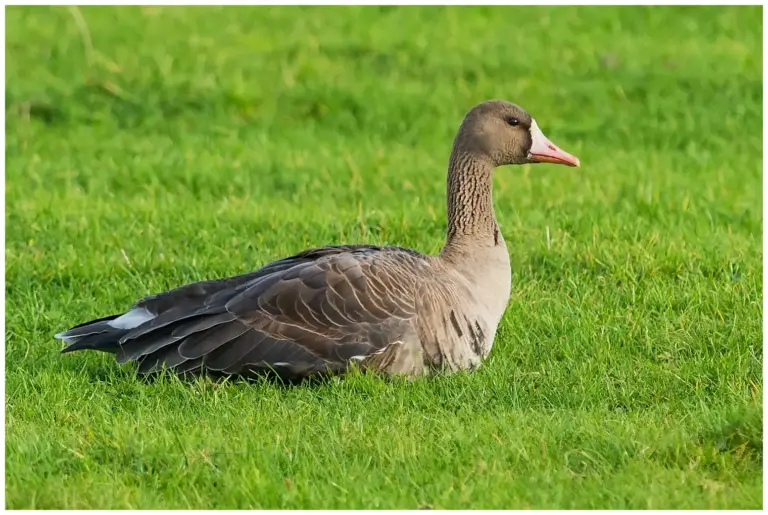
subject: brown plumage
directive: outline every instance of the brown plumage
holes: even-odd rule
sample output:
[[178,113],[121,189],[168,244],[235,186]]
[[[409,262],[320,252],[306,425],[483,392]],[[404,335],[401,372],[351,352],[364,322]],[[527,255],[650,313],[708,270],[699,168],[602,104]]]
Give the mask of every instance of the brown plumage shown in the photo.
[[271,370],[285,377],[304,377],[319,373],[343,373],[352,363],[386,373],[416,375],[435,369],[451,371],[476,368],[490,352],[497,326],[507,302],[511,281],[507,250],[494,215],[491,194],[493,168],[506,164],[549,162],[578,166],[578,160],[555,146],[545,138],[530,115],[519,107],[503,101],[489,101],[475,107],[467,114],[457,134],[450,159],[447,185],[448,229],[446,245],[438,257],[394,246],[346,245],[312,249],[271,263],[258,270],[236,277],[194,283],[142,299],[126,313],[84,323],[56,336],[69,344],[62,352],[90,349],[114,353],[118,362],[138,361],[140,373],[147,374],[167,368],[179,374],[201,372],[247,376]]

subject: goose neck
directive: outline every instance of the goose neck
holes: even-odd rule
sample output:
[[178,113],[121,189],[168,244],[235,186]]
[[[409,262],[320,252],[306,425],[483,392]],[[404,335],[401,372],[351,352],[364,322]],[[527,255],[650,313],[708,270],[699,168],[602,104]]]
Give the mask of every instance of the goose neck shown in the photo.
[[493,207],[492,194],[492,176],[494,167],[490,160],[470,153],[454,150],[450,158],[447,186],[447,204],[448,226],[445,253],[478,246],[495,246],[499,244],[500,234]]

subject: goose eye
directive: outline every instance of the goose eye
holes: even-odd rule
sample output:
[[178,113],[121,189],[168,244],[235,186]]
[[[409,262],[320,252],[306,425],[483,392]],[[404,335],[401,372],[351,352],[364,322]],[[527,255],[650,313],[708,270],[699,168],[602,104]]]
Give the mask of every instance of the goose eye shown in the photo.
[[510,126],[518,126],[520,122],[517,118],[509,118],[508,117],[507,122]]

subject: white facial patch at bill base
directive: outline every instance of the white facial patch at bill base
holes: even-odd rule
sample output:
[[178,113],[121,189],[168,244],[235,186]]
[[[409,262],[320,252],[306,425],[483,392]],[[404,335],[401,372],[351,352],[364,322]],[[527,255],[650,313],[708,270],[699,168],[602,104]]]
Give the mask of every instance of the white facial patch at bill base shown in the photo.
[[531,135],[532,140],[532,144],[530,152],[532,154],[542,153],[540,151],[545,148],[550,148],[551,150],[555,150],[549,147],[551,144],[548,139],[543,133],[539,127],[536,121],[532,118],[531,125],[529,131]]

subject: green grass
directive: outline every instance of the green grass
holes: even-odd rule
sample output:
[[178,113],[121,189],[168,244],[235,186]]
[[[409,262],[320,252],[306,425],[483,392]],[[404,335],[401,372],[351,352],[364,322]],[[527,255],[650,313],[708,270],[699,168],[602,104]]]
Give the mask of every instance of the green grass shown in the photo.
[[[8,508],[639,508],[759,508],[762,504],[762,100],[761,7],[307,8],[13,8],[6,10],[6,503]],[[495,178],[495,203],[514,269],[513,292],[489,361],[476,373],[404,382],[363,375],[296,387],[262,384],[161,381],[146,383],[101,353],[60,356],[52,334],[79,322],[125,309],[139,297],[192,281],[241,273],[307,247],[342,242],[393,243],[432,253],[440,250],[445,231],[444,178],[452,138],[466,109],[487,98],[505,98],[527,107],[553,142],[582,158],[580,170],[545,165],[501,168]]]

